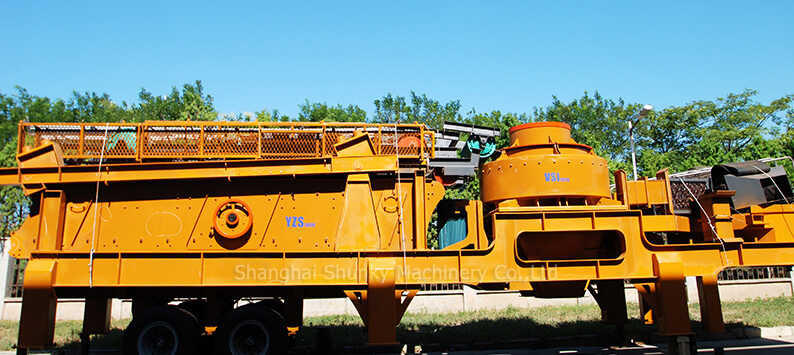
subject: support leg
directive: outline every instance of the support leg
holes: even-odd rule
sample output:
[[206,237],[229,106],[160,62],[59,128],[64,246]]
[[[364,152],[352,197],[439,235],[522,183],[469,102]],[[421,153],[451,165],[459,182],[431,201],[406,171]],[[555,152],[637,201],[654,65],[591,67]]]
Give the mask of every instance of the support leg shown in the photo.
[[80,336],[80,340],[79,353],[82,355],[89,355],[90,349],[90,334],[86,333],[81,333]]
[[589,289],[600,307],[602,316],[602,321],[607,324],[614,324],[616,327],[616,337],[618,345],[623,346],[627,343],[624,330],[624,325],[628,323],[624,283],[623,280],[602,280],[597,282],[597,293],[591,286]]
[[668,336],[668,354],[677,355],[686,355],[697,354],[697,349],[694,335],[681,335],[677,336]]
[[86,298],[85,303],[83,331],[81,332],[88,334],[102,334],[110,332],[111,310],[111,299],[107,298]]
[[603,322],[610,324],[624,324],[628,323],[628,318],[627,314],[625,293],[623,280],[603,280],[597,282],[598,292],[597,302],[601,310],[602,318]]
[[44,261],[36,260],[29,262],[25,272],[25,276],[21,315],[19,326],[18,351],[30,348],[41,348],[52,344],[54,337],[54,330],[57,301],[57,297],[52,287],[56,265],[55,261]]
[[368,296],[368,319],[367,323],[369,339],[367,343],[374,344],[396,344],[396,327],[397,323],[396,314],[397,310],[395,306],[395,274],[394,263],[375,259],[376,260],[370,260],[369,281],[367,292]]
[[226,299],[215,296],[207,297],[207,308],[206,315],[205,326],[213,327],[217,327],[224,315],[234,309],[235,299]]
[[368,345],[385,345],[396,344],[396,327],[417,291],[411,289],[403,301],[402,296],[403,291],[395,289],[395,263],[393,259],[369,259],[368,287],[366,291],[345,291],[345,293],[353,303],[367,328],[369,338]]
[[80,336],[81,341],[80,346],[80,353],[84,355],[88,355],[90,350],[90,334],[104,334],[110,331],[111,300],[108,298],[86,298],[85,303],[82,332]]
[[635,288],[638,290],[639,308],[640,314],[644,322],[644,324],[649,325],[654,324],[654,315],[653,310],[656,306],[655,293],[655,284],[635,284]]
[[671,336],[686,335],[692,334],[687,302],[687,295],[685,285],[685,280],[682,263],[674,258],[668,260],[662,259],[657,255],[653,255],[653,262],[654,271],[657,277],[655,284],[658,313],[654,309],[659,325],[659,331],[661,335]]
[[692,331],[689,316],[687,301],[688,300],[685,285],[685,277],[683,271],[683,265],[676,255],[667,255],[661,258],[658,254],[653,256],[653,266],[656,277],[655,290],[656,308],[654,312],[658,321],[659,333],[668,337],[669,353],[679,355],[693,354],[697,352],[695,341]]
[[300,296],[284,298],[284,312],[283,316],[285,320],[290,340],[290,348],[297,340],[297,333],[302,325],[303,313],[303,306],[304,302],[302,295]]
[[717,275],[697,276],[697,283],[700,307],[703,329],[706,333],[720,333],[725,332],[725,328],[722,313],[719,293]]
[[303,307],[304,302],[303,298],[293,297],[288,297],[284,299],[284,312],[283,316],[288,327],[299,327],[302,325]]

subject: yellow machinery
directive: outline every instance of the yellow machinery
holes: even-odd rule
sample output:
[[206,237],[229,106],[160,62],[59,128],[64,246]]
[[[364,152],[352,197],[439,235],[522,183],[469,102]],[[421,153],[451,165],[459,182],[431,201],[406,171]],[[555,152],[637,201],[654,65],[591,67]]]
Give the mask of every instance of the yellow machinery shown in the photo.
[[[531,123],[510,128],[510,144],[499,157],[480,168],[483,201],[451,201],[440,220],[457,221],[456,242],[438,251],[427,248],[427,226],[445,191],[430,169],[434,156],[434,133],[421,125],[388,125],[309,123],[266,124],[149,122],[141,124],[20,124],[18,168],[0,170],[0,185],[21,185],[32,202],[29,218],[12,237],[12,255],[27,260],[18,348],[43,348],[52,342],[57,298],[86,298],[85,335],[108,331],[111,298],[132,298],[134,319],[125,333],[124,352],[187,354],[195,352],[202,332],[213,332],[216,354],[286,353],[288,336],[300,326],[304,299],[347,295],[363,318],[372,344],[396,343],[395,328],[422,284],[460,283],[486,289],[517,290],[539,297],[574,297],[592,291],[608,324],[626,323],[624,281],[633,284],[641,295],[643,315],[648,323],[658,322],[661,335],[691,336],[684,277],[697,276],[705,331],[724,331],[715,275],[726,266],[794,265],[794,209],[786,202],[751,205],[740,212],[731,209],[733,190],[717,190],[701,195],[691,214],[675,214],[669,175],[663,170],[655,178],[629,182],[622,170],[615,173],[615,190],[610,190],[607,162],[571,139],[569,125],[555,122]],[[241,307],[233,305],[243,298],[264,299]]]

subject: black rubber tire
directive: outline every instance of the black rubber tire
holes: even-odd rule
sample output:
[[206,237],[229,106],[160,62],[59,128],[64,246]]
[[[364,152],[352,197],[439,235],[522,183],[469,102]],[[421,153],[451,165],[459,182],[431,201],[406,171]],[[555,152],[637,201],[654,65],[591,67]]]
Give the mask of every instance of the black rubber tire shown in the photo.
[[204,326],[206,322],[207,312],[207,302],[202,299],[197,299],[193,300],[185,301],[178,305],[179,308],[184,310],[188,312],[194,316],[197,320],[200,326]]
[[[179,355],[190,355],[198,353],[201,334],[201,330],[195,317],[188,312],[175,306],[154,306],[143,311],[135,317],[126,329],[124,335],[122,353],[126,355],[142,355],[160,353]],[[156,336],[157,332],[164,334],[165,343],[160,350],[164,352],[154,352],[139,348],[139,342],[147,343],[142,337]],[[172,351],[168,351],[169,344],[173,339]]]
[[275,299],[267,299],[257,302],[258,305],[264,306],[271,309],[277,313],[283,318],[284,310],[284,302],[279,299],[273,298]]
[[[278,313],[267,307],[255,304],[251,304],[235,309],[224,316],[214,334],[214,354],[218,355],[265,354],[269,355],[286,354],[288,350],[288,334],[285,321]],[[250,351],[238,352],[234,347],[248,345]],[[241,344],[241,341],[252,339],[250,344]],[[257,336],[263,334],[266,339]],[[246,333],[250,337],[243,337]]]

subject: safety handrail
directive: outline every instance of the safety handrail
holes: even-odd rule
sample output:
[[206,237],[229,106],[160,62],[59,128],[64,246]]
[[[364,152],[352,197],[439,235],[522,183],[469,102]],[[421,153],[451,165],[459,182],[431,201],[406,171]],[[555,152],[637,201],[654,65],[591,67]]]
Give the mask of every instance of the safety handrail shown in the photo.
[[66,161],[90,161],[102,158],[118,162],[164,160],[249,159],[281,159],[326,157],[336,155],[335,144],[352,136],[356,130],[369,134],[376,155],[398,155],[402,158],[416,158],[424,160],[434,157],[434,133],[423,124],[391,124],[304,122],[242,122],[148,121],[141,123],[43,123],[20,122],[19,127],[18,153],[24,152],[26,146],[35,147],[46,141],[58,143]]

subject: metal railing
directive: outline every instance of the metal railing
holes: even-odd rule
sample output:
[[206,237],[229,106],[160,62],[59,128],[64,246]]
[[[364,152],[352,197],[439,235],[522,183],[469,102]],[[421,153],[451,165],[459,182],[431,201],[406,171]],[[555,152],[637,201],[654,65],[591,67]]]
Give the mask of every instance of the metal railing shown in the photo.
[[420,291],[458,291],[463,290],[463,284],[424,284],[420,286]]
[[264,123],[260,122],[241,123],[227,122],[171,122],[120,123],[34,123],[20,122],[18,152],[24,152],[25,146],[36,147],[46,140],[60,144],[64,159],[74,161],[90,161],[102,158],[112,161],[237,159],[283,159],[324,157],[336,155],[335,143],[352,137],[357,130],[369,134],[376,155],[398,155],[402,157],[426,159],[434,157],[434,132],[422,124],[394,124],[287,122]]
[[748,280],[760,280],[783,279],[791,279],[791,268],[784,266],[776,266],[774,267],[733,267],[725,269],[718,274],[718,279],[721,281]]

